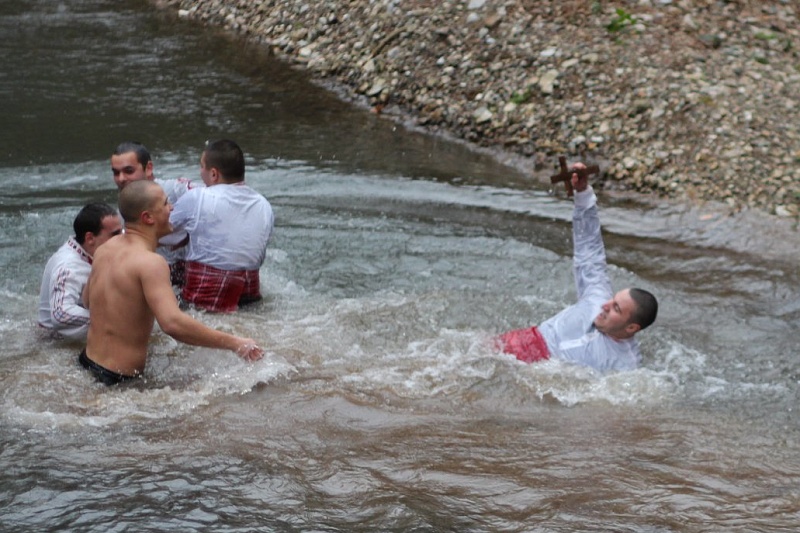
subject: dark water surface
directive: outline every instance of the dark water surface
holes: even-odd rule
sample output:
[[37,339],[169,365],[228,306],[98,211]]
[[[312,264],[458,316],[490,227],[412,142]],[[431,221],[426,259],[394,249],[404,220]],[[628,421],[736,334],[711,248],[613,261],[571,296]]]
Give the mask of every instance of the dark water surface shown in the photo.
[[[793,225],[748,214],[729,216],[711,206],[684,208],[602,197],[602,212],[614,286],[640,285],[660,295],[662,306],[658,324],[643,334],[644,368],[606,377],[556,362],[527,366],[494,352],[489,338],[494,333],[539,322],[572,301],[569,206],[516,170],[461,145],[413,132],[341,101],[256,48],[152,10],[146,2],[127,0],[0,1],[0,282],[3,352],[0,356],[0,531],[795,531],[800,523],[800,402],[798,233]],[[42,340],[34,316],[41,273],[48,256],[67,238],[77,208],[89,200],[117,200],[107,160],[118,141],[137,138],[152,148],[158,177],[197,177],[202,142],[223,136],[237,139],[248,154],[248,182],[271,199],[278,223],[261,276],[266,300],[233,316],[199,316],[215,327],[257,338],[268,351],[263,361],[247,365],[226,352],[188,347],[156,332],[145,382],[110,390],[93,382],[75,361],[79,345]]]

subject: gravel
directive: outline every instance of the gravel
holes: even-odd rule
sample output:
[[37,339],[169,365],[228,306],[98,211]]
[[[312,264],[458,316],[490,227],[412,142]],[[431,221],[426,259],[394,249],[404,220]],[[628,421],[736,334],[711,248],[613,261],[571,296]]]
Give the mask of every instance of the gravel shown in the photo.
[[153,0],[154,4],[184,18],[227,29],[263,43],[280,59],[309,70],[318,81],[335,85],[346,96],[384,114],[404,120],[409,118],[425,129],[454,136],[475,145],[515,155],[537,170],[551,168],[559,155],[602,164],[601,185],[608,190],[631,191],[690,203],[723,202],[733,211],[751,209],[780,217],[800,218],[800,135],[797,128],[800,105],[800,7],[795,0],[646,0],[613,2],[584,0],[441,1],[437,0]]

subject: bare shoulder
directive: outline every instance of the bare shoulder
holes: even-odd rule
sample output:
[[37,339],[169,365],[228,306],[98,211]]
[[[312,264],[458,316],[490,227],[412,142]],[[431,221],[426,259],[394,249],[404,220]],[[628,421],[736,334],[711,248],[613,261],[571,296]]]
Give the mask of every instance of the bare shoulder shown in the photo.
[[169,279],[169,267],[165,259],[136,240],[128,239],[121,239],[113,243],[109,241],[97,250],[95,261],[104,264],[113,265],[114,270],[127,276],[134,276],[142,278],[149,278],[153,275],[157,276],[166,274]]
[[143,278],[161,277],[165,275],[168,282],[169,278],[169,266],[164,257],[154,252],[148,250],[144,250],[134,254],[132,263],[136,269]]

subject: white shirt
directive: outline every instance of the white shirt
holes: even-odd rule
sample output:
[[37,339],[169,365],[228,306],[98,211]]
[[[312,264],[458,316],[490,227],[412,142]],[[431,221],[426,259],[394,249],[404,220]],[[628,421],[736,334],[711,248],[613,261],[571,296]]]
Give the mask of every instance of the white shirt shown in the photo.
[[90,275],[92,258],[78,243],[74,237],[70,237],[47,262],[43,275],[40,291],[40,298],[38,310],[38,321],[40,325],[63,337],[82,340],[86,340],[89,324],[89,310],[83,307],[81,297],[82,291]]
[[186,231],[190,237],[185,260],[198,262],[223,270],[258,270],[265,259],[266,248],[274,226],[274,215],[271,206],[264,196],[242,182],[234,184],[219,184],[204,188],[190,190],[177,201],[171,214],[170,221],[175,231]]
[[592,323],[600,312],[602,304],[612,298],[613,294],[607,271],[606,258],[594,191],[590,187],[584,191],[575,193],[573,220],[574,258],[574,273],[578,297],[578,302],[542,323],[538,328],[547,343],[551,357],[591,367],[602,372],[636,369],[641,359],[638,342],[634,338],[616,340],[596,330]]

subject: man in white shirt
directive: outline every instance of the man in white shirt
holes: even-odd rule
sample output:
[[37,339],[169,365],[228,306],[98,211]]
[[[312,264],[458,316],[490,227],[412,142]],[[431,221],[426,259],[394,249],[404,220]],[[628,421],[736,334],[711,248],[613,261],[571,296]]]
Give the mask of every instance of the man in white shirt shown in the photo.
[[38,324],[59,338],[85,340],[89,325],[89,311],[84,308],[81,298],[82,291],[89,277],[95,251],[110,238],[122,232],[122,220],[114,208],[104,203],[90,203],[83,207],[74,220],[73,225],[75,235],[70,237],[48,261],[44,271],[40,291],[40,299],[38,311]]
[[273,229],[274,215],[270,204],[265,197],[245,184],[245,165],[243,152],[235,142],[228,140],[208,142],[201,156],[201,177],[206,187],[188,191],[176,203],[169,219],[175,231],[185,231],[189,236],[186,254],[186,279],[181,294],[183,302],[212,312],[234,312],[240,305],[261,300],[259,270],[265,259],[267,245]]
[[[532,362],[552,357],[590,367],[602,372],[636,369],[641,359],[638,342],[633,336],[655,322],[658,306],[655,296],[643,289],[629,288],[613,294],[607,271],[606,259],[595,195],[588,183],[588,175],[576,173],[571,176],[575,194],[573,218],[574,272],[578,296],[578,302],[537,326],[508,332],[499,337],[499,343],[504,352],[514,355],[521,361]],[[572,169],[585,169],[585,165],[577,162]]]
[[[111,157],[111,167],[114,181],[120,191],[130,182],[146,179],[153,181],[160,185],[167,195],[169,201],[173,206],[181,196],[191,189],[204,186],[185,178],[171,179],[167,180],[155,178],[153,161],[149,152],[143,144],[135,141],[124,141],[117,146]],[[187,236],[173,234],[167,238],[176,245],[160,245],[156,251],[165,258],[170,267],[172,285],[180,288],[183,284],[184,270],[185,248],[179,244]]]

